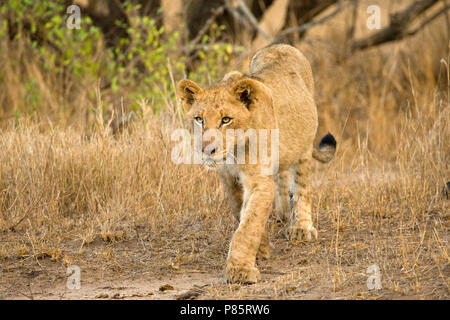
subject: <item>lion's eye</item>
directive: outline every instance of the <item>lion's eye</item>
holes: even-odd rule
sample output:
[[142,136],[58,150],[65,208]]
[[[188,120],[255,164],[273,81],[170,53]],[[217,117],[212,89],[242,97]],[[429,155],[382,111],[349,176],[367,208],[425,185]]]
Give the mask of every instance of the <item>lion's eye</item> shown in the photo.
[[226,124],[230,123],[232,119],[229,117],[223,117],[221,122],[223,123],[221,124]]
[[203,125],[203,121],[205,121],[200,117],[195,117],[194,119],[199,125]]

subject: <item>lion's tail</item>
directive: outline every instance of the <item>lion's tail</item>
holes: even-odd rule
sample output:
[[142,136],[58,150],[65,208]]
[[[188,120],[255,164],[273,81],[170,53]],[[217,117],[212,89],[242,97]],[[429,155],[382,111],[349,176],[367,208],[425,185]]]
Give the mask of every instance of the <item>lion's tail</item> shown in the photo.
[[333,135],[329,133],[328,134],[324,136],[321,140],[317,149],[314,149],[312,154],[313,158],[323,163],[327,163],[328,162],[333,158],[336,151],[336,146],[337,144],[335,139]]

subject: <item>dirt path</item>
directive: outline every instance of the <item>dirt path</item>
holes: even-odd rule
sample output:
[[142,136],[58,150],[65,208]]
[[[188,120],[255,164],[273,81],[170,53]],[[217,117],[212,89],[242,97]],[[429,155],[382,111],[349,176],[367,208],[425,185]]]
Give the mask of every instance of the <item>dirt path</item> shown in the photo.
[[2,294],[2,299],[36,299],[40,300],[53,299],[85,300],[98,299],[145,299],[160,300],[175,299],[186,294],[185,298],[196,298],[204,294],[205,288],[211,286],[221,280],[216,277],[205,274],[193,273],[191,274],[177,275],[169,277],[165,280],[160,280],[145,276],[139,279],[134,279],[125,277],[116,279],[100,279],[96,280],[90,279],[83,281],[79,289],[68,289],[65,281],[59,281],[53,285],[49,286],[50,285],[40,282],[28,285],[28,291],[19,292],[15,289],[11,288]]
[[[221,269],[213,268],[209,270],[194,270],[183,267],[177,270],[155,267],[139,270],[108,271],[90,266],[81,266],[80,289],[70,289],[70,282],[64,267],[47,259],[41,260],[38,266],[19,265],[8,273],[3,270],[0,282],[0,299],[84,299],[148,299],[152,300],[191,299],[363,299],[380,299],[445,298],[445,289],[438,278],[430,286],[419,295],[410,291],[395,290],[384,283],[382,289],[370,291],[367,287],[367,279],[369,275],[365,273],[366,266],[343,263],[339,269],[338,275],[332,260],[325,260],[320,263],[310,261],[308,250],[316,251],[322,241],[317,244],[302,244],[296,247],[291,246],[279,239],[272,260],[258,262],[262,277],[262,281],[254,285],[232,285],[224,283]],[[442,291],[437,296],[436,290]]]
[[[393,202],[390,213],[374,214],[371,207],[379,208],[381,203],[355,210],[361,201],[352,198],[351,194],[341,197],[349,186],[336,184],[336,202],[346,204],[334,214],[334,203],[320,203],[324,210],[317,215],[319,237],[317,241],[293,243],[287,241],[284,236],[284,227],[272,218],[268,224],[271,240],[275,248],[269,261],[256,261],[262,277],[262,281],[254,285],[225,284],[223,274],[228,246],[234,228],[231,221],[225,220],[207,224],[180,221],[172,227],[176,232],[161,231],[157,234],[138,229],[124,240],[106,241],[98,236],[89,245],[77,240],[65,242],[61,250],[62,254],[55,259],[48,253],[37,255],[34,250],[24,254],[6,255],[0,259],[0,299],[380,299],[410,299],[415,298],[432,299],[449,299],[448,281],[450,272],[446,245],[449,239],[447,210],[427,209],[427,219],[403,217],[406,209]],[[67,270],[68,265],[80,266],[80,289],[69,289]],[[379,270],[381,289],[369,290],[367,282],[371,275],[366,269],[375,264]],[[17,232],[0,233],[0,242],[5,245],[21,243],[21,234]],[[372,189],[377,190],[376,181],[359,178],[364,184],[353,184],[351,190],[355,191],[360,186],[370,182]],[[384,199],[384,190],[380,194],[376,199]],[[405,221],[417,221],[405,226]]]

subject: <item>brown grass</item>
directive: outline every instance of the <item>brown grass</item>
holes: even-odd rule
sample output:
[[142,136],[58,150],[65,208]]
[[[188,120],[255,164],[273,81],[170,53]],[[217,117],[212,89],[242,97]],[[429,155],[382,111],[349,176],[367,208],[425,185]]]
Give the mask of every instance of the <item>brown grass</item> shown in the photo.
[[[284,227],[271,218],[269,228],[276,248],[272,260],[259,262],[264,281],[254,286],[225,285],[217,279],[202,292],[202,298],[398,298],[407,297],[448,299],[450,270],[448,248],[450,220],[449,201],[441,192],[450,175],[449,40],[442,28],[446,23],[442,18],[412,39],[367,51],[345,59],[329,50],[334,42],[341,43],[339,25],[328,29],[328,43],[303,44],[302,48],[313,63],[321,122],[320,133],[331,131],[336,135],[339,148],[335,159],[328,165],[314,165],[314,217],[320,233],[316,243],[289,243],[283,236]],[[141,101],[142,113],[124,132],[114,135],[104,119],[80,119],[82,111],[68,115],[57,105],[61,103],[72,108],[87,108],[87,94],[72,101],[52,101],[53,92],[59,92],[58,80],[46,75],[30,57],[24,69],[39,80],[38,86],[49,95],[38,118],[4,119],[0,135],[0,297],[48,297],[56,282],[62,288],[65,283],[65,267],[74,264],[81,266],[86,283],[132,277],[137,282],[202,272],[208,275],[220,276],[223,270],[228,244],[235,226],[216,174],[199,166],[175,165],[170,159],[172,130],[182,125],[167,96],[167,105],[161,115],[154,115],[146,103]],[[4,100],[15,99],[23,88],[17,70],[8,65],[8,53],[2,52],[1,62],[12,82],[0,82]],[[382,290],[368,292],[366,268],[375,263],[381,268]],[[102,103],[98,98],[96,105],[101,111]]]

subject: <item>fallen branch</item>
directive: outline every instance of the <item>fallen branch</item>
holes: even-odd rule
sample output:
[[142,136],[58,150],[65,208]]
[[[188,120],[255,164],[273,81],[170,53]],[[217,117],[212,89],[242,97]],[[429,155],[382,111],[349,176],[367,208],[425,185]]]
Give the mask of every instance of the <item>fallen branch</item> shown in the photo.
[[445,12],[445,10],[425,21],[427,23],[421,25],[418,29],[413,31],[411,34],[407,30],[411,23],[421,14],[436,4],[439,0],[422,0],[415,2],[405,9],[390,16],[390,24],[378,32],[363,39],[356,40],[350,45],[350,49],[352,52],[365,49],[374,46],[393,41],[398,40],[415,33],[426,24],[437,17],[441,13]]
[[251,12],[250,10],[242,0],[237,0],[238,4],[238,8],[243,12],[248,21],[252,26],[255,30],[257,30],[266,40],[270,40],[273,38],[265,32],[265,30],[260,27],[257,20]]
[[442,14],[447,12],[447,10],[450,10],[450,5],[444,7],[439,11],[437,12],[427,19],[423,21],[422,22],[418,27],[412,30],[407,33],[407,36],[410,36],[414,35],[426,25],[428,24]]
[[269,38],[263,36],[262,33],[258,34],[252,42],[250,47],[252,52],[271,43],[273,39],[282,29],[288,12],[289,0],[274,0],[264,13],[260,22],[259,23],[259,28],[263,29],[268,35],[269,33]]
[[271,44],[274,44],[283,42],[286,37],[291,34],[296,33],[301,33],[306,31],[312,27],[316,25],[321,24],[333,17],[343,10],[346,6],[345,4],[339,4],[332,12],[325,16],[320,19],[311,21],[300,26],[294,27],[289,28],[285,30],[274,39]]

